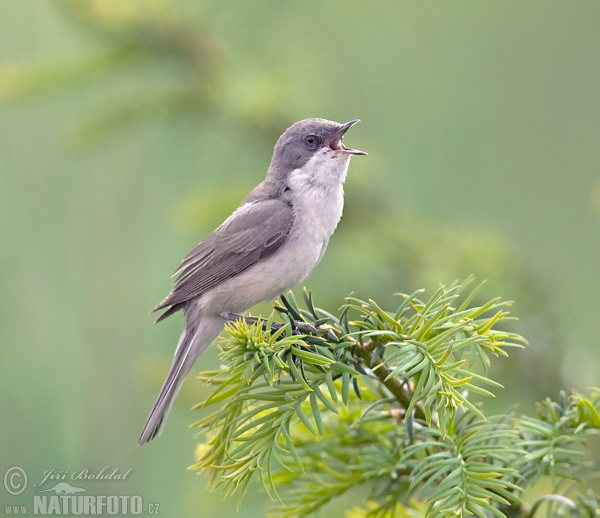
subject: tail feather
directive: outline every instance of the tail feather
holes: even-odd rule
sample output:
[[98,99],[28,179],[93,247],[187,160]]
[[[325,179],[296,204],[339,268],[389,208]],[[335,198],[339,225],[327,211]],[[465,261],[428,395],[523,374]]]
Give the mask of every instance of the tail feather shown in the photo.
[[223,326],[223,320],[212,317],[193,318],[197,315],[186,315],[188,319],[179,341],[173,362],[139,438],[138,445],[145,444],[159,435],[170,410],[186,376],[191,369],[199,355],[206,349],[219,334]]

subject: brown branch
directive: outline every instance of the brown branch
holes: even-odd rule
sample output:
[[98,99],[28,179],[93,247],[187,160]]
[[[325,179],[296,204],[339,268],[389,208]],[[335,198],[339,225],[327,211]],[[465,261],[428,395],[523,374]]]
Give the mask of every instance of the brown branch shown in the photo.
[[[379,380],[393,395],[405,410],[408,408],[412,399],[412,395],[395,376],[387,377],[393,372],[387,365],[381,364],[378,368],[372,371]],[[371,366],[373,361],[373,354],[377,344],[374,341],[370,340],[363,345],[357,342],[355,349],[355,354],[364,361],[367,366]],[[425,420],[426,418],[424,410],[421,404],[415,405],[415,413],[417,417]],[[432,418],[432,426],[434,422]]]

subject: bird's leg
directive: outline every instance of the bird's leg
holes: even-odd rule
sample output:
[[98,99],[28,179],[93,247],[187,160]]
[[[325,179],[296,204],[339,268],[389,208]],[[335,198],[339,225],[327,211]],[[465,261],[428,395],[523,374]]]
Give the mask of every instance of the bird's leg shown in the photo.
[[[236,322],[245,321],[253,324],[258,322],[260,320],[266,326],[266,320],[260,318],[238,315],[228,312],[224,312],[219,315],[225,320]],[[300,330],[308,334],[316,334],[317,332],[315,326],[306,322],[294,320],[294,324],[297,329],[292,331],[293,334],[301,334]],[[271,329],[275,331],[287,325],[282,323],[272,322],[271,325]]]

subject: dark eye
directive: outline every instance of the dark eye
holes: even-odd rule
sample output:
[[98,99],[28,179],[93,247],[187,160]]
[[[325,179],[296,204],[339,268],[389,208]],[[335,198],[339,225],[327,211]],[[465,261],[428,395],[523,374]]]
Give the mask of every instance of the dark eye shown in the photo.
[[304,142],[307,146],[308,147],[312,149],[316,148],[320,143],[320,139],[317,135],[313,134],[309,134],[304,137]]

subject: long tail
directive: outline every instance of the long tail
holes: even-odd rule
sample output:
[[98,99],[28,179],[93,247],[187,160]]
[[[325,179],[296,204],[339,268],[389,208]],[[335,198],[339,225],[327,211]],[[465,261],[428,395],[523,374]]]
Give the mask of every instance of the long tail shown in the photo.
[[186,315],[186,324],[179,341],[175,354],[173,362],[139,438],[138,446],[150,441],[160,434],[163,425],[185,378],[199,356],[214,340],[218,336],[224,325],[224,321],[218,317],[198,315],[196,311],[192,311]]

